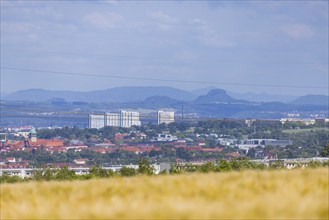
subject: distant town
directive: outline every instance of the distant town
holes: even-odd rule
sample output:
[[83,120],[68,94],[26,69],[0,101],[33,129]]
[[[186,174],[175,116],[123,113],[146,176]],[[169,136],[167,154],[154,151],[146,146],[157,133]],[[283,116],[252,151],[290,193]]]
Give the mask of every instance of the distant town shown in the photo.
[[0,173],[23,176],[28,176],[42,168],[61,169],[67,167],[78,174],[84,174],[97,165],[108,171],[119,172],[123,168],[138,170],[140,161],[146,159],[153,168],[153,173],[173,172],[177,169],[195,169],[184,167],[205,165],[223,160],[235,164],[234,160],[246,159],[269,167],[273,161],[278,161],[288,168],[304,166],[313,161],[322,162],[329,159],[328,142],[329,125],[327,96],[319,95],[309,95],[298,97],[279,96],[274,98],[287,100],[278,102],[272,101],[271,96],[262,97],[264,101],[245,95],[238,97],[222,89],[210,88],[200,92],[194,93],[170,87],[158,87],[126,87],[82,93],[51,91],[34,89],[21,91],[7,95],[1,102],[0,141]]
[[1,127],[1,134],[0,165],[3,170],[13,169],[20,174],[21,170],[30,169],[43,166],[50,167],[68,167],[82,173],[91,166],[100,165],[109,169],[118,170],[125,166],[137,168],[138,161],[142,158],[149,158],[158,173],[176,163],[195,163],[200,164],[221,159],[229,160],[244,157],[267,164],[273,160],[281,160],[296,161],[287,163],[291,166],[298,161],[317,160],[323,156],[329,156],[323,150],[328,142],[329,118],[309,119],[286,118],[269,120],[255,119],[215,119],[184,121],[180,119],[176,122],[177,117],[174,111],[162,110],[157,110],[155,123],[142,124],[139,117],[140,113],[136,111],[121,110],[117,112],[93,113],[89,114],[88,128],[68,127],[42,127],[36,128],[30,125],[15,127]]

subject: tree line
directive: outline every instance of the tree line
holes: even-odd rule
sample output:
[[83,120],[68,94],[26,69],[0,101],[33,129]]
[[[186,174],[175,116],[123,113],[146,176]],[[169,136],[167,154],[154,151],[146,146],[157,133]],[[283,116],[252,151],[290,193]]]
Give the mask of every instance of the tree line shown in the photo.
[[[40,169],[34,172],[32,176],[24,179],[18,176],[11,176],[7,174],[0,175],[0,183],[14,183],[32,181],[62,181],[85,180],[100,178],[123,177],[130,177],[138,175],[154,175],[154,169],[149,160],[144,158],[138,162],[139,167],[136,169],[128,167],[123,167],[117,172],[110,170],[106,170],[99,166],[95,166],[91,167],[88,174],[78,174],[66,167],[54,169],[49,167]],[[270,170],[285,169],[284,164],[282,160],[271,161],[268,167],[265,164],[252,161],[246,158],[236,158],[238,159],[226,160],[220,160],[216,162],[207,162],[203,164],[194,164],[190,163],[182,164],[171,164],[169,171],[163,170],[160,175],[189,173],[200,172],[198,173],[221,172],[239,171],[248,170]],[[323,162],[315,161],[311,161],[305,165],[310,168],[325,167],[329,167],[329,161]],[[303,164],[297,162],[297,168],[302,166]]]

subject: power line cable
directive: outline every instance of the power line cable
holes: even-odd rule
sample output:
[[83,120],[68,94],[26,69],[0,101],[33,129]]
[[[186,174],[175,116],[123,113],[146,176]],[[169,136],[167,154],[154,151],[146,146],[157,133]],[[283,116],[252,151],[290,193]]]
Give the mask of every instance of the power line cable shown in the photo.
[[139,80],[150,81],[165,82],[186,83],[214,85],[227,85],[240,86],[263,87],[267,87],[290,88],[303,88],[324,89],[328,89],[329,87],[319,86],[308,86],[292,85],[288,85],[266,84],[260,84],[242,83],[220,82],[200,81],[184,80],[162,79],[156,78],[136,77],[112,75],[92,74],[85,73],[71,72],[58,71],[48,70],[33,69],[21,68],[11,67],[1,66],[0,68],[3,69],[8,70],[21,71],[37,73],[44,73],[60,75],[81,76],[85,77],[89,77],[112,78],[118,79]]

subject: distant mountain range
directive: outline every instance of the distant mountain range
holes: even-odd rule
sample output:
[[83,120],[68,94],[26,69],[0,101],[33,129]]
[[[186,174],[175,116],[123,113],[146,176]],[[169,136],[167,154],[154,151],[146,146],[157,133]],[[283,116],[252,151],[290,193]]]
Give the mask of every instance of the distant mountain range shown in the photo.
[[282,102],[287,103],[292,101],[298,98],[297,96],[287,95],[276,95],[268,94],[264,92],[260,93],[254,93],[250,92],[246,93],[239,93],[229,92],[228,90],[228,94],[237,99],[241,99],[256,102]]
[[328,105],[328,96],[322,95],[308,95],[300,97],[276,95],[269,95],[265,93],[258,94],[250,93],[241,94],[228,92],[224,90],[211,87],[193,91],[192,92],[170,87],[153,86],[153,87],[136,87],[121,87],[95,91],[86,92],[64,91],[53,91],[41,89],[32,89],[19,91],[5,95],[2,94],[2,99],[10,101],[21,101],[44,102],[74,102],[97,103],[136,103],[138,102],[149,105],[153,104],[161,106],[165,104],[170,105],[182,102],[189,102],[195,104],[239,104],[246,104],[250,102],[257,102],[261,103],[270,102],[278,102],[296,105]]
[[[227,90],[227,94],[236,99],[243,100],[247,100],[253,102],[286,102],[284,103],[290,102],[298,98],[298,96],[286,95],[278,95],[268,94],[264,92],[260,93],[254,93],[250,92],[244,93],[239,93],[228,91]],[[210,90],[219,89],[215,87],[205,87],[207,88],[197,89],[199,90],[190,91],[194,94],[198,96],[207,94]]]
[[[0,126],[17,126],[23,124],[31,124],[35,126],[48,126],[52,125],[61,126],[87,126],[89,113],[101,113],[122,110],[122,109],[139,111],[145,114],[153,113],[160,109],[169,109],[176,112],[178,116],[206,118],[244,118],[267,119],[276,119],[288,117],[288,113],[297,113],[302,117],[310,117],[313,115],[319,115],[319,117],[328,117],[328,96],[316,95],[308,95],[296,98],[295,100],[286,103],[277,101],[267,102],[258,102],[237,98],[224,90],[220,89],[206,89],[192,92],[166,87],[121,87],[112,89],[88,92],[54,91],[35,89],[20,91],[5,96],[5,99],[1,99],[1,115]],[[147,116],[143,123],[149,123]],[[50,115],[43,113],[51,111]],[[30,118],[31,112],[33,117]],[[68,112],[75,112],[71,114]]]
[[42,102],[54,99],[60,98],[65,100],[69,102],[80,101],[92,103],[114,103],[135,102],[142,101],[151,96],[167,96],[167,97],[185,101],[191,101],[198,97],[192,93],[183,90],[170,87],[119,87],[117,88],[86,92],[64,91],[53,91],[41,89],[31,89],[18,91],[10,94],[4,97],[4,100],[20,100],[38,102]]
[[[200,96],[195,100],[194,101],[195,104],[207,104],[230,103],[234,103],[238,102],[238,100],[228,95],[226,91],[221,89],[212,89],[214,90],[210,90],[206,95],[202,95]],[[246,102],[248,101],[244,101],[242,102]]]
[[329,101],[329,96],[321,95],[304,95],[306,96],[302,96],[291,102],[290,102],[291,104],[300,105],[328,105]]

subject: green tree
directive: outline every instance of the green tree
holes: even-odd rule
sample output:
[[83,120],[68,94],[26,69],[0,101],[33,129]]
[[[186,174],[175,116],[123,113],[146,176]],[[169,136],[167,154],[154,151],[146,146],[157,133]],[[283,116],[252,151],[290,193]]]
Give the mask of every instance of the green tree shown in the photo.
[[323,164],[319,161],[311,160],[313,161],[311,161],[308,163],[308,167],[313,168],[315,168],[323,166]]
[[138,173],[141,174],[151,175],[154,174],[154,170],[153,165],[152,167],[148,159],[144,158],[140,160],[139,163]]
[[280,169],[284,168],[284,161],[282,160],[277,160],[273,161],[270,161],[269,168],[274,169]]
[[204,173],[206,173],[211,172],[215,170],[215,166],[213,162],[207,162],[199,166],[198,167],[198,171]]
[[2,174],[0,177],[0,184],[3,183],[14,183],[21,182],[24,180],[18,176],[11,176],[7,174]]
[[232,167],[230,163],[226,160],[222,160],[224,159],[220,160],[217,162],[216,172],[217,171],[221,171],[219,172],[224,171],[231,171],[232,169]]
[[72,170],[68,169],[68,167],[65,167],[58,169],[55,174],[54,179],[57,180],[72,180],[77,179],[76,176],[75,172]]
[[102,168],[99,166],[94,166],[90,168],[89,172],[92,177],[104,178],[114,176],[114,172],[111,170],[106,170]]
[[134,168],[125,167],[125,166],[121,168],[120,171],[121,176],[126,176],[124,177],[130,176],[134,176],[138,173],[137,172]]
[[56,170],[54,170],[49,167],[47,168],[42,168],[35,171],[34,170],[33,177],[34,179],[38,181],[49,181],[54,179],[55,171]]
[[169,171],[170,174],[179,174],[184,172],[184,169],[183,171],[177,163],[173,164],[171,164]]
[[191,163],[186,163],[183,168],[185,172],[194,172],[198,169],[198,165],[195,165]]
[[321,151],[320,156],[323,157],[329,157],[329,142],[326,146],[325,145]]

